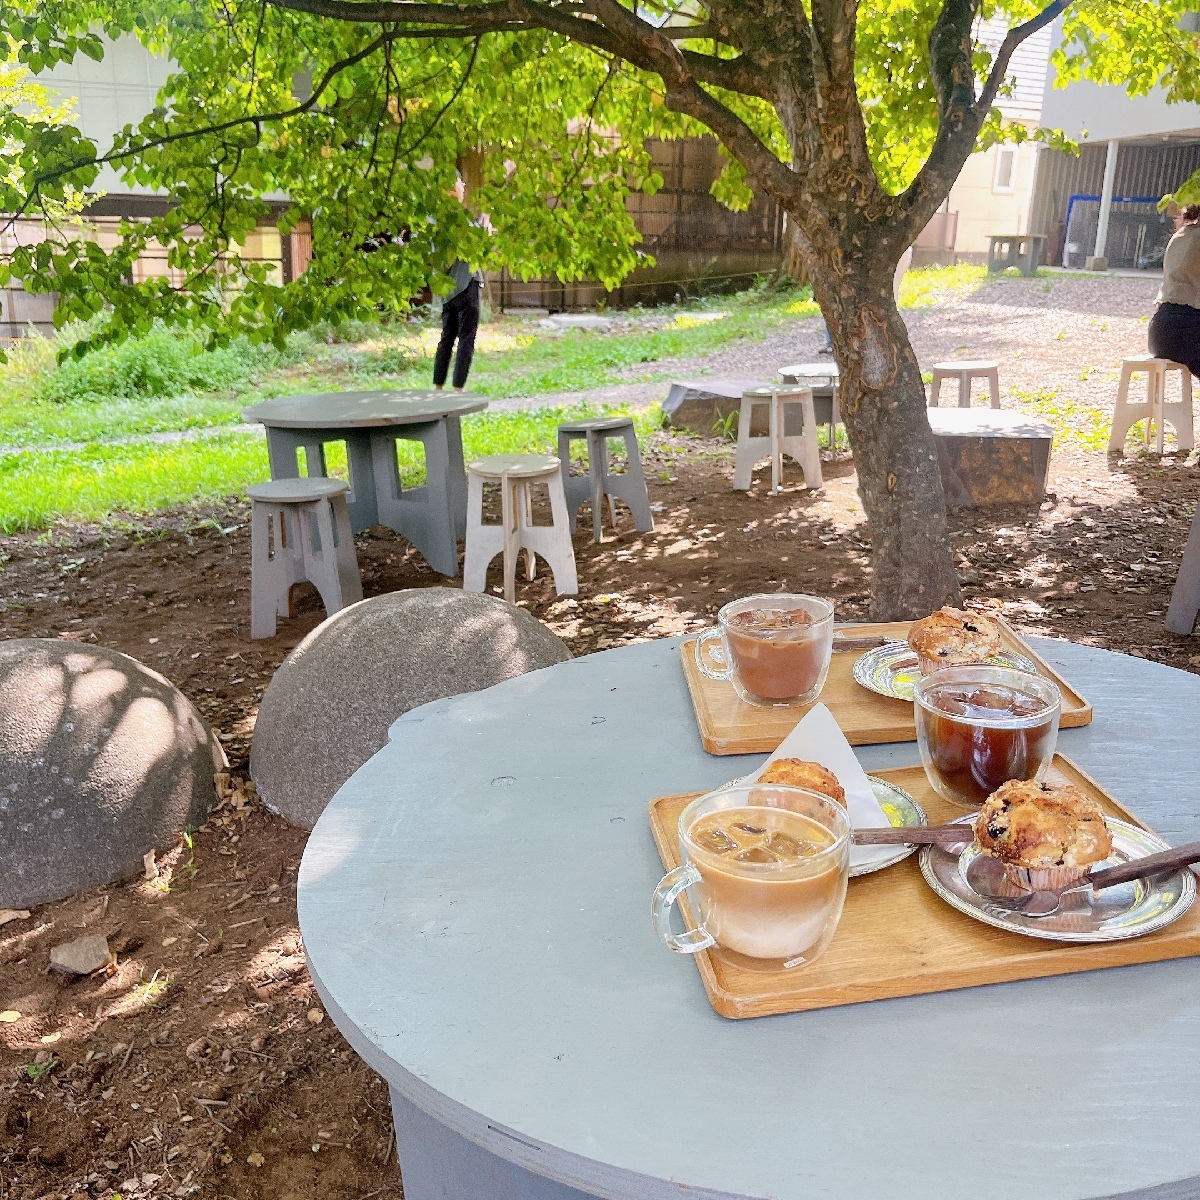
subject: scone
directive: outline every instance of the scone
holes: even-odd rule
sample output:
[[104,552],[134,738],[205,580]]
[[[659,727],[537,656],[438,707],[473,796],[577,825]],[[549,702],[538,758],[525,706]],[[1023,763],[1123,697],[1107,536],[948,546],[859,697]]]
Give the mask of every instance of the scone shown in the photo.
[[984,803],[974,825],[975,838],[981,852],[1002,862],[1007,878],[1027,890],[1063,890],[1081,881],[1092,866],[1105,860],[1112,853],[1112,838],[1099,805],[1075,786],[1013,780],[1001,785]]
[[917,654],[921,675],[928,674],[943,667],[984,663],[1000,652],[1002,644],[999,624],[985,615],[944,606],[932,615],[914,623],[909,630],[908,643]]
[[827,796],[842,805],[846,805],[845,793],[836,776],[820,763],[792,758],[782,758],[769,763],[759,779],[759,783],[773,783],[804,788]]

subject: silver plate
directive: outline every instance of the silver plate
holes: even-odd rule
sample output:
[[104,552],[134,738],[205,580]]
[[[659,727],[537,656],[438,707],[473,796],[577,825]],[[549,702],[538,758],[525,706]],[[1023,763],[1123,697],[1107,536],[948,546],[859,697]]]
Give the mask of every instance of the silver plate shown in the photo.
[[[853,670],[853,677],[861,686],[886,697],[912,701],[915,682],[920,676],[916,653],[903,641],[892,641],[868,651],[856,661]],[[1037,665],[1022,654],[1005,650],[987,660],[989,664],[1036,674]]]
[[[981,854],[973,842],[957,856],[941,846],[923,846],[919,864],[925,880],[938,895],[956,909],[990,926],[1036,938],[1073,943],[1094,943],[1121,940],[1154,932],[1181,917],[1191,906],[1196,894],[1196,876],[1187,867],[1092,893],[1090,889],[1063,895],[1061,910],[1053,916],[1038,918],[1002,907],[1004,896],[1020,895],[1005,881],[1000,864]],[[1106,863],[1116,865],[1170,848],[1160,837],[1123,821],[1107,818],[1115,849]],[[971,825],[974,815],[961,817],[957,823]]]
[[[906,827],[923,826],[927,824],[927,814],[910,794],[888,781],[872,776],[868,776],[874,795],[892,827]],[[852,878],[873,873],[891,866],[903,860],[913,853],[916,847],[910,844],[902,844],[890,848],[893,853],[869,864],[851,868],[849,874]]]

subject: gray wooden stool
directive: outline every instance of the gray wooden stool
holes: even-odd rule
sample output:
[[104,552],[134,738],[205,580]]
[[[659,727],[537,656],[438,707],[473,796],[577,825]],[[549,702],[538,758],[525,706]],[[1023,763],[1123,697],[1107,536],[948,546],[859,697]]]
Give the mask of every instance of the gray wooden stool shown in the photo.
[[[608,498],[611,524],[616,525],[614,497],[622,499],[630,507],[638,532],[651,532],[654,528],[633,419],[629,417],[601,417],[564,423],[558,426],[558,449],[572,532],[576,528],[577,510],[585,500],[591,499],[594,542],[602,542],[602,506],[604,497]],[[625,443],[628,465],[623,474],[610,474],[608,470],[608,437],[622,437]],[[587,440],[589,472],[587,477],[570,475],[570,444],[571,440]]]
[[311,581],[319,592],[328,616],[363,598],[346,499],[348,485],[341,480],[319,477],[274,480],[247,488],[251,503],[251,639],[267,638],[275,635],[277,616],[288,617],[290,590],[295,583]]
[[991,408],[997,409],[1001,408],[998,378],[998,362],[993,360],[953,360],[934,364],[932,370],[932,378],[929,407],[938,407],[943,379],[958,379],[958,407],[971,408],[971,386],[973,378],[982,378],[988,380]]

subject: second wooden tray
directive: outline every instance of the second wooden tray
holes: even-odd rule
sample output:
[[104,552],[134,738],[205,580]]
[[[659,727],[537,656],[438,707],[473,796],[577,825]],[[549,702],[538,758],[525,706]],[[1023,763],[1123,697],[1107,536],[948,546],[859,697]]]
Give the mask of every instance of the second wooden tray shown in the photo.
[[[749,705],[740,699],[731,682],[705,677],[695,659],[696,638],[687,638],[680,644],[681,658],[705,751],[715,755],[773,752],[807,712],[809,708],[766,708]],[[853,668],[861,654],[843,651],[832,656],[829,674],[818,700],[827,706],[851,745],[916,741],[913,703],[879,695],[854,681]],[[1092,705],[1006,624],[1000,621],[1005,645],[1035,662],[1041,674],[1057,683],[1062,693],[1061,728],[1084,726],[1092,720]],[[882,636],[905,639],[911,622],[863,624],[846,630],[848,636]]]
[[[796,971],[754,969],[754,961],[719,950],[704,950],[693,956],[713,1009],[724,1017],[741,1018],[785,1013],[1124,965],[1200,955],[1200,903],[1163,930],[1128,940],[1070,946],[993,928],[959,912],[938,897],[923,880],[916,855],[892,867],[851,881],[843,914],[832,943],[818,960]],[[668,871],[679,864],[677,829],[679,813],[697,793],[659,798],[650,803],[649,822],[662,862]],[[928,784],[923,768],[916,766],[873,772],[909,792],[926,809],[931,823],[954,819],[965,811],[939,799]],[[1051,771],[1052,780],[1075,784],[1097,799],[1110,814],[1146,827],[1069,760],[1056,755]],[[688,928],[695,927],[685,899],[681,905]]]

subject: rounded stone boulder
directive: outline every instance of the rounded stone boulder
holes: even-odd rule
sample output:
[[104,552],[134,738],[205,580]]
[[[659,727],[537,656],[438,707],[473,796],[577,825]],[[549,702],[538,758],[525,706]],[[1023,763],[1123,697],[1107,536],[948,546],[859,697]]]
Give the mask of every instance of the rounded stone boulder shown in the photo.
[[221,746],[183,694],[163,677],[128,656],[112,650],[53,639],[0,640],[0,908],[22,908],[57,900],[83,889],[119,880],[142,870],[145,852],[168,845],[188,826],[202,824],[215,798],[214,772],[227,766]]
[[364,763],[386,744],[389,726],[403,713],[435,700],[476,690],[572,658],[567,646],[531,614],[492,596],[446,588],[401,590],[358,602],[326,619],[296,647],[275,674],[261,702],[253,738],[250,769],[261,799],[290,823],[310,829],[336,791]]

